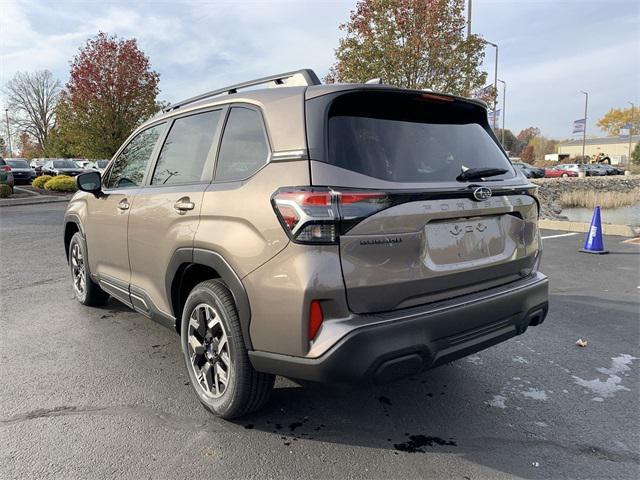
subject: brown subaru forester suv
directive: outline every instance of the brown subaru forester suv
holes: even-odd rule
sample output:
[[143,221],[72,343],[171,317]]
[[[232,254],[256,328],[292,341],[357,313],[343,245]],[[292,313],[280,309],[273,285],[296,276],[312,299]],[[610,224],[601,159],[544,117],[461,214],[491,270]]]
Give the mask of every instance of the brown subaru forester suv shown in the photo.
[[276,375],[322,382],[388,382],[457,359],[517,335],[544,320],[548,310],[548,281],[538,270],[542,248],[537,225],[539,208],[535,188],[510,163],[487,122],[486,106],[481,102],[428,91],[402,89],[380,84],[322,84],[311,70],[300,70],[234,85],[172,105],[134,131],[104,170],[77,176],[78,190],[66,209],[64,240],[76,297],[84,305],[99,306],[110,296],[179,332],[190,382],[201,402],[214,413],[229,419],[259,409],[267,400]]

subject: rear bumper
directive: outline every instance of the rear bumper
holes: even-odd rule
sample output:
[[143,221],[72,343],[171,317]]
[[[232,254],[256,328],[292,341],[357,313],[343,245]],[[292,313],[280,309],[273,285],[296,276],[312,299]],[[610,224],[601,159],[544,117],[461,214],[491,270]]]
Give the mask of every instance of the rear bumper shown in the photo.
[[369,382],[382,383],[420,372],[487,348],[522,333],[531,325],[538,325],[545,319],[548,308],[548,279],[539,272],[527,278],[509,285],[435,304],[402,310],[391,315],[376,316],[375,324],[355,329],[342,338],[322,356],[317,358],[297,357],[257,351],[248,352],[255,370],[289,377],[322,382]]

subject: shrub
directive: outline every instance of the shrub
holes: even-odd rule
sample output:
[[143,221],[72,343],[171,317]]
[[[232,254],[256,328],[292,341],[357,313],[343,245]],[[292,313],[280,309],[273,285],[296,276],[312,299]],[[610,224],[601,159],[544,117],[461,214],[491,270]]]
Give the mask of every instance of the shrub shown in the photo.
[[45,183],[44,188],[48,190],[60,192],[75,192],[77,189],[75,181],[75,178],[63,175],[59,175],[52,178]]
[[12,191],[10,186],[6,184],[0,184],[0,198],[7,198],[11,195]]
[[32,185],[33,187],[42,189],[47,181],[48,181],[53,177],[49,175],[43,175],[38,177],[32,181]]

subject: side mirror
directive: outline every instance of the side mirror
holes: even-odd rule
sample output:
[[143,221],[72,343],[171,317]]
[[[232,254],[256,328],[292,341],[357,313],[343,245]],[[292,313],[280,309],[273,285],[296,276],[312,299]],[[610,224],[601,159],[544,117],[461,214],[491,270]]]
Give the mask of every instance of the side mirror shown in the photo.
[[99,172],[92,171],[92,172],[83,173],[76,176],[76,184],[78,189],[82,191],[88,192],[98,196],[102,193],[101,186],[101,176]]

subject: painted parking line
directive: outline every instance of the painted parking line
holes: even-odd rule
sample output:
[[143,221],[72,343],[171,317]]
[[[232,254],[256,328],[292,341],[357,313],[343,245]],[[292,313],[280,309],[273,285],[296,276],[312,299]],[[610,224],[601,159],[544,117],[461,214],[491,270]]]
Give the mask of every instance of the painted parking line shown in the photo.
[[576,232],[573,232],[571,233],[560,234],[556,235],[544,236],[540,237],[544,240],[547,239],[550,239],[564,237],[579,235],[581,233]]

